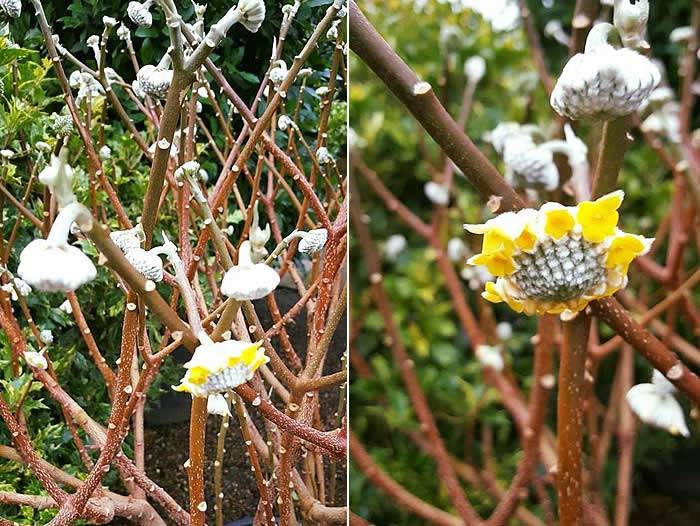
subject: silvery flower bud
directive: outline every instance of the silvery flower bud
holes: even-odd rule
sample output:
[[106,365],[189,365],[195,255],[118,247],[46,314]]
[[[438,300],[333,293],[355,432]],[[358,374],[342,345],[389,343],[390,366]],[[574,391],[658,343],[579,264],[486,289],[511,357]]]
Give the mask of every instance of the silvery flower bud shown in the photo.
[[320,147],[316,152],[316,156],[319,164],[323,165],[332,163],[336,162],[326,147]]
[[669,40],[674,43],[684,43],[688,42],[693,35],[693,31],[692,27],[688,26],[684,26],[673,29],[669,35]]
[[136,226],[128,230],[114,231],[110,233],[110,238],[120,249],[124,253],[125,253],[134,248],[140,248],[142,243],[145,241],[145,234],[141,224],[137,224]]
[[163,264],[160,257],[150,252],[138,247],[129,249],[125,254],[125,257],[134,268],[147,279],[156,282],[162,281],[163,277]]
[[338,37],[338,27],[341,21],[342,20],[335,20],[331,25],[326,34],[326,38],[330,40],[336,40]]
[[449,259],[454,262],[464,262],[469,255],[469,251],[463,240],[459,238],[452,238],[448,241],[447,248],[447,254]]
[[395,234],[388,237],[383,246],[384,256],[391,261],[395,261],[402,252],[406,249],[407,245],[407,241],[404,235],[399,234]]
[[172,81],[173,74],[173,70],[162,69],[152,65],[146,65],[141,68],[137,74],[137,79],[139,88],[148,95],[157,98],[162,99],[166,97]]
[[53,343],[54,341],[54,337],[51,330],[46,329],[40,331],[40,339],[44,344],[49,345]]
[[136,1],[130,1],[127,8],[127,13],[130,19],[139,27],[151,27],[153,21],[152,16],[149,10],[152,2],[148,1],[143,3]]
[[449,202],[449,189],[445,186],[440,184],[433,181],[427,182],[424,187],[424,192],[427,198],[434,204],[442,206],[446,206]]
[[104,161],[111,159],[112,155],[112,153],[110,147],[106,145],[104,145],[100,148],[99,153],[100,159]]
[[0,11],[5,15],[10,18],[17,18],[21,15],[22,5],[21,0],[0,0]]
[[476,84],[482,79],[485,74],[486,70],[486,62],[481,56],[477,55],[466,60],[464,64],[464,68],[465,74],[470,83]]
[[47,153],[51,151],[52,151],[52,149],[51,145],[43,141],[38,141],[34,146],[36,150],[42,153]]
[[645,33],[649,15],[649,0],[615,0],[614,13],[613,21],[615,26],[619,33],[625,47],[634,48],[639,47],[643,39]]
[[116,27],[118,23],[118,21],[114,18],[110,16],[103,16],[102,20],[104,25],[107,27],[112,28]]
[[266,12],[265,5],[263,0],[240,0],[237,8],[242,14],[241,24],[249,31],[253,33],[258,31],[264,20]]
[[303,234],[303,236],[298,245],[299,252],[306,254],[313,254],[323,249],[327,240],[328,232],[325,228],[313,229]]
[[273,64],[269,74],[270,81],[277,87],[281,85],[287,77],[288,71],[286,64],[283,60],[276,60]]
[[129,28],[123,23],[121,23],[117,29],[116,33],[117,33],[118,38],[123,41],[129,41],[131,37],[131,34]]
[[303,68],[298,72],[297,76],[298,78],[303,79],[308,77],[313,74],[313,70],[310,68]]
[[565,66],[551,95],[550,102],[553,108],[561,115],[575,120],[585,118],[609,120],[636,112],[660,81],[661,75],[657,67],[644,56],[631,49],[616,49],[607,43],[607,37],[612,27],[608,24],[598,24],[589,33],[584,54],[575,54]]
[[284,114],[279,117],[278,122],[278,129],[282,131],[287,131],[290,127],[293,129],[295,128],[295,124],[291,118],[288,115]]

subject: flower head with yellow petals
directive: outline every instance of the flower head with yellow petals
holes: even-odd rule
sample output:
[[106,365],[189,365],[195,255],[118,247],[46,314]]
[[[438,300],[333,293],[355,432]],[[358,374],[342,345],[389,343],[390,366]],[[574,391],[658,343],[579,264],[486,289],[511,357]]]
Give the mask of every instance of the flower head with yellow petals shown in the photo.
[[189,392],[192,396],[203,397],[233,389],[250,380],[255,372],[261,365],[266,364],[269,360],[261,346],[262,342],[253,343],[233,340],[214,343],[204,334],[199,336],[201,344],[196,349],[191,360],[183,366],[188,370],[178,386],[173,386],[174,391]]
[[618,211],[624,196],[623,191],[616,191],[593,201],[580,202],[576,207],[566,207],[557,203],[546,203],[539,210],[529,209],[502,214],[484,224],[464,226],[469,232],[484,235],[482,252],[469,259],[468,264],[483,266],[498,279],[487,284],[482,296],[489,301],[496,303],[505,302],[514,310],[528,315],[550,313],[557,314],[579,312],[595,299],[610,296],[626,285],[628,267],[637,256],[645,254],[649,249],[653,240],[624,232],[617,228],[619,216]]

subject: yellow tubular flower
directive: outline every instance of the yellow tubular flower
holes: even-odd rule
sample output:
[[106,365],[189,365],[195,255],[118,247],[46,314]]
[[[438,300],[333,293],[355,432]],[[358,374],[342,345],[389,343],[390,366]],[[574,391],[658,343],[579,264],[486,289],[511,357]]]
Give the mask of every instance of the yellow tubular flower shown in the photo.
[[581,226],[584,239],[593,243],[598,243],[614,233],[619,217],[617,210],[620,206],[624,195],[622,191],[617,191],[602,197],[593,202],[583,202],[579,204],[576,220]]
[[544,229],[546,234],[557,240],[568,234],[570,230],[574,227],[575,223],[574,219],[571,215],[565,208],[548,210],[545,214],[546,220]]
[[497,278],[496,282],[488,282],[482,296],[488,301],[495,303],[505,302],[513,310],[531,315],[549,313],[570,316],[582,310],[593,300],[612,295],[626,285],[628,267],[635,258],[647,252],[654,240],[623,232],[617,228],[618,214],[624,195],[622,191],[617,191],[593,201],[583,202],[575,207],[565,207],[557,203],[546,203],[539,210],[528,209],[513,213],[506,213],[479,225],[465,225],[466,230],[484,236],[482,252],[469,259],[468,264],[484,266]]

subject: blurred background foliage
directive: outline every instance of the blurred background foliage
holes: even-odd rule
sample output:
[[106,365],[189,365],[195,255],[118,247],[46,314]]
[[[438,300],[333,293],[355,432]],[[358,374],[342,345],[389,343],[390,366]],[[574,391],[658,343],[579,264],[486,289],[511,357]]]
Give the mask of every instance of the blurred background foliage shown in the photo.
[[[482,460],[482,432],[487,428],[492,433],[496,475],[505,486],[512,478],[521,453],[517,434],[497,392],[483,382],[481,371],[458,321],[429,248],[378,200],[357,174],[357,192],[374,238],[385,249],[383,280],[400,330],[450,453],[478,466]],[[457,7],[462,1],[415,0],[362,0],[357,3],[385,39],[416,72],[420,78],[430,83],[453,115],[458,114],[465,83],[463,64],[467,58],[480,54],[486,61],[486,75],[477,88],[466,133],[502,172],[503,163],[483,136],[503,121],[529,122],[551,129],[555,115],[539,82],[524,32],[519,26],[503,31],[494,29],[506,20],[489,21],[471,9]],[[352,427],[381,467],[414,494],[443,509],[450,509],[450,502],[438,478],[433,460],[408,438],[419,426],[385,340],[382,318],[372,305],[361,251],[355,243],[351,247],[352,314],[359,329],[352,351],[369,366],[369,377],[354,369],[350,410]],[[351,55],[350,124],[356,135],[354,144],[362,158],[403,203],[429,223],[433,208],[422,187],[444,164],[442,152],[370,70],[355,55]],[[635,132],[635,143],[626,157],[620,184],[627,194],[620,216],[625,229],[652,237],[667,211],[672,190],[671,174]],[[689,2],[651,2],[649,35],[653,56],[663,61],[672,87],[678,93],[678,69],[682,49],[667,38],[674,28],[690,23]],[[664,493],[654,488],[653,476],[643,476],[670,459],[673,452],[699,443],[695,437],[683,442],[659,430],[639,426],[635,454],[635,481],[637,494]],[[531,337],[536,331],[536,319],[516,315],[502,304],[495,307],[497,320],[510,323],[514,334],[503,343],[505,361],[523,390],[529,392],[533,362]],[[400,510],[355,469],[351,473],[351,509],[376,524],[407,525],[423,524],[418,518]],[[567,49],[543,33],[547,22],[558,19],[569,34],[574,2],[528,1],[540,33],[550,72],[556,77],[566,61]],[[464,177],[456,175],[446,230],[441,234],[445,245],[450,237],[469,241],[461,226],[490,216]],[[599,399],[607,401],[617,361],[616,354],[602,362],[596,389]],[[605,493],[607,504],[614,502],[617,454],[613,451],[606,466]],[[468,496],[483,516],[493,509],[494,500],[467,487]],[[408,246],[395,258],[386,254],[387,239],[395,235],[405,236]],[[648,381],[652,368],[639,358],[636,363],[635,382]],[[589,151],[595,150],[596,127],[579,126],[579,135],[589,142]],[[681,325],[678,329],[689,341],[697,341],[690,327]],[[630,286],[635,288],[646,278],[632,271]],[[555,396],[549,411],[549,425],[555,426]],[[697,254],[689,255],[686,267],[698,267]],[[543,515],[535,501],[527,504],[536,514]],[[654,303],[664,291],[650,291]],[[477,291],[469,295],[475,312]],[[606,326],[602,336],[611,336]],[[500,1],[487,5],[508,5]]]
[[[41,140],[53,147],[58,141],[52,127],[53,113],[65,112],[62,94],[46,52],[31,4],[23,1],[23,13],[0,38],[0,149],[12,149],[13,157],[0,160],[0,182],[13,195],[21,198],[29,181],[30,161],[42,168],[47,156],[42,156],[32,147]],[[32,293],[26,300],[38,328],[53,331],[54,339],[48,350],[63,388],[98,422],[106,422],[110,410],[103,379],[92,362],[72,316],[57,309],[66,298],[61,294]],[[87,37],[103,31],[102,16],[112,16],[129,26],[140,64],[157,63],[170,44],[160,9],[152,6],[154,20],[152,28],[136,28],[126,15],[127,0],[75,0],[44,2],[47,18],[66,49],[94,68],[94,56],[86,44]],[[13,379],[10,363],[10,346],[4,333],[0,332],[0,389],[8,401],[16,403],[29,389],[23,408],[33,442],[46,460],[80,478],[87,474],[64,423],[59,407],[30,380],[30,372]],[[235,26],[212,58],[244,100],[251,102],[269,65],[270,54],[282,21],[282,7],[290,1],[266,0],[267,18],[255,35]],[[102,166],[132,221],[139,219],[150,166],[111,108],[101,114],[102,101],[93,105],[92,134],[98,148],[105,143],[111,150],[111,156]],[[108,363],[114,368],[121,337],[124,296],[105,267],[98,267],[98,279],[80,288],[77,295],[94,338]],[[287,106],[292,111],[301,96],[302,102],[298,124],[310,144],[315,143],[321,100],[315,89],[327,84],[334,42],[324,37],[306,65],[314,70],[301,94],[298,81],[288,93]],[[308,0],[303,3],[288,34],[283,56],[289,66],[333,0]],[[44,494],[33,475],[16,463],[0,460],[0,491],[15,491],[31,494]],[[328,145],[332,154],[342,158],[346,136],[346,93],[341,82],[330,119]],[[75,133],[69,141],[69,161],[75,170],[74,188],[81,202],[89,202],[87,162],[82,143]],[[129,83],[136,77],[124,45],[113,31],[109,41],[108,66],[113,68]],[[24,524],[45,524],[55,512],[0,506],[0,516]],[[18,213],[0,196],[0,252],[4,252]],[[39,233],[26,221],[22,221],[14,248],[5,266],[13,272],[17,267],[19,251]],[[167,362],[148,396],[152,401],[181,376],[181,367]],[[155,140],[155,131],[118,86],[114,89],[139,129],[146,133],[148,145]],[[209,173],[210,184],[214,184],[220,168],[203,135],[198,137],[198,160]],[[282,191],[276,207],[282,232],[292,229],[298,213]],[[225,139],[209,101],[202,99],[204,107],[201,115],[221,148]],[[28,207],[40,218],[44,210],[44,189],[37,183],[28,199]],[[236,2],[208,2],[206,17],[207,27]],[[171,239],[177,239],[171,209],[163,207],[158,228],[168,231]],[[96,201],[107,209],[110,228],[118,227],[105,193],[98,189]],[[242,215],[231,213],[227,218],[234,230],[233,239],[240,233]],[[184,20],[193,19],[193,3],[178,1]],[[160,341],[159,325],[152,321],[149,329],[154,347]],[[119,489],[118,479],[113,470],[105,476],[104,484]],[[82,249],[96,261],[98,257],[92,245],[82,241]],[[0,444],[12,443],[5,427],[0,424]],[[234,136],[243,125],[239,115],[232,115]],[[33,339],[21,313],[17,314],[29,342]],[[298,152],[308,172],[311,162],[306,151]],[[218,101],[228,116],[232,109],[221,96]],[[250,193],[246,183],[238,184],[245,200]],[[278,144],[286,147],[287,135],[279,131]],[[63,61],[67,76],[77,68]],[[264,101],[257,112],[266,109]],[[168,288],[160,291],[169,296]],[[20,304],[13,303],[16,313]],[[83,432],[80,437],[89,444]]]

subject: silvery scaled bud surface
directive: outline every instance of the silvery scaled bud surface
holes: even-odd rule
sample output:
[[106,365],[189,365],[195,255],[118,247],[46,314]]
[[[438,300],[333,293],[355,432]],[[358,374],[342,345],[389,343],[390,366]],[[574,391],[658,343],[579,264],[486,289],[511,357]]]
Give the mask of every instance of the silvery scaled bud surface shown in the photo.
[[327,240],[328,234],[327,230],[323,228],[319,229],[314,229],[304,234],[298,245],[299,252],[306,254],[313,254],[323,249]]
[[137,75],[137,80],[139,88],[149,95],[156,98],[162,99],[166,97],[172,81],[173,73],[171,70],[161,69],[152,65],[146,65],[141,68]]
[[152,20],[152,15],[149,10],[151,2],[142,3],[137,1],[130,1],[127,8],[127,13],[130,19],[139,27],[151,27],[153,19]]
[[21,0],[0,0],[0,9],[4,15],[10,18],[17,18],[21,15],[22,5]]
[[589,34],[585,52],[574,55],[565,66],[551,95],[550,102],[554,110],[561,115],[575,120],[587,118],[597,120],[609,120],[636,112],[660,81],[661,75],[657,67],[648,59],[634,50],[625,48],[617,49],[606,42],[612,27],[608,24],[598,24]]

